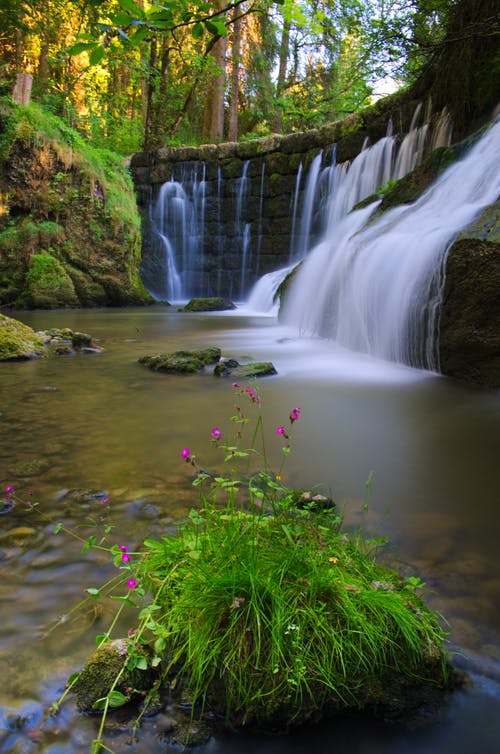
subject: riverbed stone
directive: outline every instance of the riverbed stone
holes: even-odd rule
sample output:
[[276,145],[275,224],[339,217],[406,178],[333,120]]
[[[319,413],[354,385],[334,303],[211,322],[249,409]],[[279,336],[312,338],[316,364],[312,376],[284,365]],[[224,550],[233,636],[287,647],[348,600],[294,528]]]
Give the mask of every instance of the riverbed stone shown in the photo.
[[228,368],[222,373],[215,374],[217,376],[230,376],[235,379],[249,379],[267,376],[276,375],[277,371],[272,362],[253,362],[245,365],[238,364],[235,368],[231,370]]

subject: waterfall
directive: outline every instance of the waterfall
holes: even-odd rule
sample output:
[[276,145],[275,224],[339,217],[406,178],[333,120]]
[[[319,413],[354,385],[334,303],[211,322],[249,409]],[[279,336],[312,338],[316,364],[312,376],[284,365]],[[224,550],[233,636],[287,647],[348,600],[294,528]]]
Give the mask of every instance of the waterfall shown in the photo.
[[236,204],[235,225],[237,241],[241,253],[240,274],[240,284],[239,293],[240,299],[243,299],[245,291],[247,268],[250,264],[249,254],[250,242],[250,225],[243,221],[243,210],[249,187],[249,180],[248,175],[249,161],[247,160],[244,164],[241,178],[237,181],[236,188]]
[[320,153],[313,160],[310,167],[306,183],[304,205],[299,226],[298,238],[296,240],[292,235],[291,248],[296,250],[293,256],[296,261],[303,257],[308,250],[313,219],[313,213],[321,166],[322,154]]
[[[299,183],[302,169],[300,164],[295,188],[293,204],[292,235],[289,261],[296,263],[305,257],[311,247],[312,228],[314,224],[319,225],[319,230],[324,234],[335,233],[335,227],[351,210],[356,204],[375,192],[393,176],[394,158],[397,146],[395,138],[390,134],[369,147],[365,144],[363,149],[352,162],[335,164],[335,148],[333,153],[332,165],[321,169],[322,154],[317,155],[311,164],[307,176],[302,209],[299,222],[299,231],[295,233]],[[275,304],[265,294],[269,280],[276,281],[276,290],[290,270],[288,266],[269,274],[272,278],[257,281],[250,295],[253,308],[257,308],[257,302],[268,302],[271,310]],[[421,144],[421,139],[413,134],[411,140],[403,140],[402,147],[406,155],[411,155],[411,145]],[[420,129],[415,127],[410,132],[420,133]],[[404,163],[410,165],[409,156]],[[416,164],[416,158],[411,161]]]
[[160,242],[164,252],[164,285],[159,287],[165,289],[168,300],[175,300],[193,295],[198,286],[197,271],[200,267],[200,255],[204,245],[205,233],[206,194],[205,163],[196,163],[188,169],[183,169],[178,181],[172,178],[161,186],[151,214],[153,233]]
[[276,295],[279,287],[288,273],[294,269],[295,263],[285,268],[272,272],[266,274],[260,278],[254,286],[244,308],[257,312],[276,313],[280,303],[276,299]]
[[[306,334],[327,337],[350,349],[385,359],[431,369],[438,369],[435,340],[446,253],[458,232],[475,218],[482,209],[496,200],[500,193],[500,122],[496,122],[460,161],[450,166],[420,198],[411,205],[397,207],[373,219],[378,202],[328,224],[322,239],[305,258],[292,283],[285,302],[284,320]],[[355,160],[347,174],[354,168]]]

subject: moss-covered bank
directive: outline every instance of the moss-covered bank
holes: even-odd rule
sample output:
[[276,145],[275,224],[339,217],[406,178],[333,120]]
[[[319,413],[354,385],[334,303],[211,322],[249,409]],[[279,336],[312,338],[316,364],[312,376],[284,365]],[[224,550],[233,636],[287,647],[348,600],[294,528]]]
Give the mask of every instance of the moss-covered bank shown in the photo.
[[19,106],[3,98],[0,102],[0,304],[20,308],[52,308],[86,306],[106,306],[147,303],[151,300],[139,277],[141,247],[139,218],[131,181],[122,159],[109,151],[91,148],[80,135],[37,105]]

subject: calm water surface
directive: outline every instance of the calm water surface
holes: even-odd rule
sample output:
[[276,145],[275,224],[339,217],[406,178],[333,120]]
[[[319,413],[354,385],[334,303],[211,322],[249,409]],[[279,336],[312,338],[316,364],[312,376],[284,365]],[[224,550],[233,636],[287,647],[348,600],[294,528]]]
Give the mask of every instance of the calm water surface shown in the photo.
[[[79,668],[94,647],[94,635],[107,627],[109,607],[95,603],[90,610],[71,613],[89,586],[99,586],[113,572],[106,560],[92,554],[82,555],[78,544],[52,532],[55,521],[85,528],[89,517],[115,525],[116,542],[138,543],[146,535],[170,531],[197,501],[190,479],[190,468],[180,461],[180,448],[189,446],[203,466],[213,469],[220,461],[220,453],[210,445],[209,431],[214,424],[230,432],[234,400],[231,382],[204,375],[181,377],[154,374],[137,363],[138,357],[164,350],[220,345],[225,356],[273,361],[279,375],[260,381],[269,459],[280,462],[281,446],[273,428],[286,421],[291,407],[302,406],[301,421],[294,426],[293,449],[285,475],[289,485],[306,486],[321,483],[345,508],[348,523],[359,525],[367,478],[372,478],[365,524],[370,532],[387,535],[399,558],[433,590],[427,599],[450,622],[450,647],[458,652],[456,662],[470,671],[474,685],[452,697],[438,720],[413,730],[362,720],[327,723],[288,737],[224,735],[198,750],[202,754],[279,754],[343,752],[355,754],[497,754],[500,749],[500,553],[499,478],[500,394],[460,385],[448,379],[351,354],[321,340],[302,340],[269,317],[236,314],[195,315],[158,307],[146,309],[18,313],[17,317],[37,329],[66,326],[91,333],[105,350],[99,355],[59,357],[24,363],[0,364],[0,483],[15,485],[19,495],[32,495],[41,505],[30,514],[20,505],[0,517],[0,751],[10,754],[75,754],[87,751],[98,721],[76,713],[71,699],[56,718],[44,719],[44,710],[61,692],[68,674]],[[156,739],[154,719],[145,726],[136,745],[131,748],[119,736],[113,744],[116,750],[154,754],[175,751]],[[53,620],[64,615],[64,626],[52,631]],[[110,508],[100,504],[98,494],[110,497]]]

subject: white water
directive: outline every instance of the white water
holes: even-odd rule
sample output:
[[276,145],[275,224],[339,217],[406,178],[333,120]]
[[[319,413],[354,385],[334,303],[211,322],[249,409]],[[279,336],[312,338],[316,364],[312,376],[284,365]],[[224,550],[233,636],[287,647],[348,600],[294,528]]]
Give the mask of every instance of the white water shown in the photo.
[[434,345],[443,267],[446,252],[457,233],[477,216],[481,209],[495,201],[500,193],[500,122],[496,122],[462,160],[445,171],[431,187],[413,205],[398,207],[369,223],[376,204],[329,223],[323,239],[306,257],[290,288],[284,308],[284,320],[304,334],[327,337],[352,350],[389,360],[432,369],[438,368]]
[[[390,180],[398,179],[418,165],[424,155],[425,145],[429,138],[429,129],[427,125],[417,126],[421,109],[419,105],[415,112],[410,129],[398,148],[390,122],[387,135],[369,148],[367,144],[352,162],[336,164],[334,152],[332,165],[321,170],[321,155],[317,156],[309,168],[298,230],[296,221],[299,184],[302,166],[300,166],[295,189],[293,207],[292,239],[290,247],[290,261],[296,263],[304,258],[313,246],[313,226],[321,225],[323,239],[331,236],[337,237],[338,231],[337,226],[356,204],[374,193]],[[257,311],[257,306],[267,304],[268,308],[260,310],[267,313],[275,310],[274,293],[291,269],[287,267],[273,271],[256,282],[248,300],[248,307]],[[451,131],[447,114],[443,111],[432,138],[432,146],[443,145],[449,142]],[[274,286],[273,297],[269,299],[268,290],[270,285]]]

